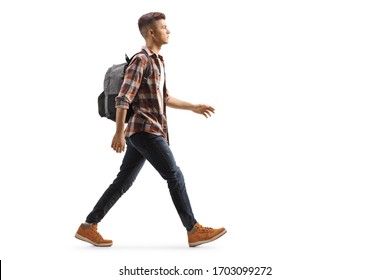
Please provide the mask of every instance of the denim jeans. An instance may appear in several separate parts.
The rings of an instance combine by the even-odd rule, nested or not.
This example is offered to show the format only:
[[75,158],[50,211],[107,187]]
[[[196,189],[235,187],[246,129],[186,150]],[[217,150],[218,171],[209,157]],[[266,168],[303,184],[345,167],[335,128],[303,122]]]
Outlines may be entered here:
[[139,132],[126,139],[127,147],[120,170],[116,178],[103,194],[91,212],[86,218],[86,222],[91,223],[99,223],[111,208],[118,200],[132,185],[147,159],[151,164],[167,182],[169,191],[173,202],[183,225],[188,231],[192,229],[196,222],[192,210],[186,189],[184,178],[180,169],[176,164],[173,154],[166,140],[163,136],[150,134],[143,132]]

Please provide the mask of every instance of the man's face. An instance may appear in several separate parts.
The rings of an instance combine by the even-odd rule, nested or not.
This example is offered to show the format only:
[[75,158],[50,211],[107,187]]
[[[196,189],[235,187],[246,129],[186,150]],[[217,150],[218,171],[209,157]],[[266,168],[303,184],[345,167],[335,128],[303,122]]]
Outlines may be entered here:
[[153,37],[156,42],[161,45],[166,44],[167,44],[169,40],[169,36],[170,32],[167,27],[166,23],[164,19],[163,19],[156,21],[153,30]]

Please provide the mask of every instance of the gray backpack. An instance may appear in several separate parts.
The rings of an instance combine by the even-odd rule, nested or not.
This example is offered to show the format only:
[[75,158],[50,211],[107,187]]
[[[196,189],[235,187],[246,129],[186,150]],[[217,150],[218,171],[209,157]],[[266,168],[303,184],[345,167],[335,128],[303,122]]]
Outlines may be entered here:
[[[111,120],[115,122],[116,120],[116,116],[115,99],[118,95],[124,80],[125,71],[130,63],[136,55],[142,53],[146,55],[148,59],[147,67],[144,72],[142,81],[141,86],[145,84],[149,75],[150,67],[150,60],[149,56],[145,50],[143,50],[135,54],[130,58],[126,55],[125,56],[126,62],[121,64],[115,64],[107,70],[105,75],[104,82],[103,92],[98,96],[98,111],[100,116]],[[133,112],[131,105],[127,112],[126,117],[126,122],[128,122]]]

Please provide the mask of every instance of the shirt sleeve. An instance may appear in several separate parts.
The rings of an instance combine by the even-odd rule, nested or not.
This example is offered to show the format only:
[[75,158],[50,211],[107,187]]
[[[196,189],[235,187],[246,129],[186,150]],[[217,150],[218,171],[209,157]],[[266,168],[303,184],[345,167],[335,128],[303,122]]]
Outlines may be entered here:
[[165,88],[165,95],[164,93],[165,97],[164,95],[165,99],[165,103],[167,103],[170,97],[169,92],[167,88]]
[[115,104],[116,108],[121,108],[128,109],[130,105],[134,99],[142,82],[143,74],[147,61],[143,59],[141,55],[137,55],[130,63],[126,69],[124,77],[124,80],[118,95],[115,100]]

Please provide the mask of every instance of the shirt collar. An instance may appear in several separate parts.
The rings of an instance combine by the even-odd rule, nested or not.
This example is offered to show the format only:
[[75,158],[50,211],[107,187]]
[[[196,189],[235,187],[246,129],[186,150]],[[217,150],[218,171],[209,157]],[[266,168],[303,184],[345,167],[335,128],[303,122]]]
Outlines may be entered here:
[[151,50],[145,46],[143,46],[142,49],[146,51],[149,56],[158,56],[159,59],[163,61],[163,57],[159,54],[159,55],[156,54]]

